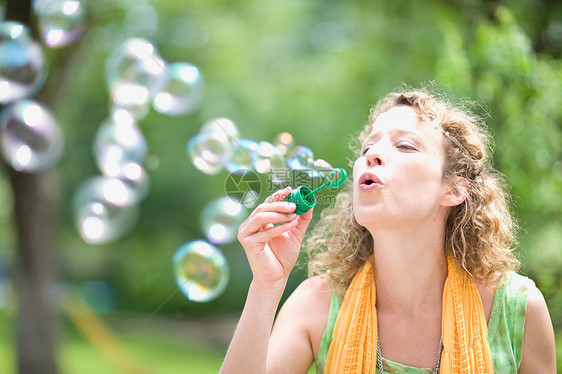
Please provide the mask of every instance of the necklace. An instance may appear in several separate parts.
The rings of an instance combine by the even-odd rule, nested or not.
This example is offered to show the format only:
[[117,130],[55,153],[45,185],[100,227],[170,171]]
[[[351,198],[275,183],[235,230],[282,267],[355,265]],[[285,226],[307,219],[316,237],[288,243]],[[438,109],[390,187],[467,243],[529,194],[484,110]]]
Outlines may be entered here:
[[[380,374],[384,374],[383,366],[382,362],[382,358],[379,335],[377,330],[377,361],[378,367]],[[440,362],[442,351],[443,346],[442,342],[442,338],[441,336],[440,340],[437,353],[437,357],[435,365],[433,370],[433,374],[437,374],[439,369]]]

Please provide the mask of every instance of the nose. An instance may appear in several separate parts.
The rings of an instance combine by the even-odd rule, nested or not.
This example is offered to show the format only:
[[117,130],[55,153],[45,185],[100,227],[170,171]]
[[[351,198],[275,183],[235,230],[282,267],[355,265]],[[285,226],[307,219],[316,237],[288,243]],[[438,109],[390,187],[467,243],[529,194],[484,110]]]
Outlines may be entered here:
[[366,160],[367,166],[382,166],[384,163],[383,159],[380,153],[380,150],[375,149],[375,147],[371,147],[367,152],[365,156],[366,156]]

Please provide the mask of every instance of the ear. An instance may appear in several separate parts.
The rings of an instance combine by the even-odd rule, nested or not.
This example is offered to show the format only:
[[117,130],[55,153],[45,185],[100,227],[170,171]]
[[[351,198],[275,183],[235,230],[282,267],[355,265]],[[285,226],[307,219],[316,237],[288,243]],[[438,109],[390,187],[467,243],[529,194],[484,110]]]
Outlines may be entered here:
[[441,205],[444,206],[455,206],[459,205],[464,202],[469,193],[470,187],[468,180],[463,177],[455,176],[453,182],[445,193],[442,198]]

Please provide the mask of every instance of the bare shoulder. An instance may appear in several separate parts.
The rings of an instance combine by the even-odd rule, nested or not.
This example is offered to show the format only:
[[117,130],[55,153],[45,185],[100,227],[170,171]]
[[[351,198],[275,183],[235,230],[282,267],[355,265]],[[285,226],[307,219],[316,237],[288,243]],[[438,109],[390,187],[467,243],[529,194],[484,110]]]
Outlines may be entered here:
[[323,334],[327,324],[330,304],[333,289],[328,276],[324,275],[320,275],[306,279],[297,287],[286,301],[282,307],[277,318],[276,324],[279,328],[283,325],[290,324],[294,326],[299,326],[301,331],[305,334],[309,342],[311,350],[315,358]]
[[535,287],[531,287],[528,292],[524,334],[522,352],[522,359],[519,371],[520,374],[533,373],[556,373],[556,358],[554,332],[552,323],[545,299],[539,289]]
[[316,332],[316,328],[322,327],[322,334],[326,326],[333,289],[328,276],[324,275],[319,275],[307,279],[301,283],[287,300],[283,308],[296,312],[307,325],[312,335]]
[[318,276],[306,280],[297,287],[283,305],[277,316],[270,338],[268,352],[267,373],[306,373],[316,358],[321,339],[327,323],[331,294],[331,287],[328,277]]

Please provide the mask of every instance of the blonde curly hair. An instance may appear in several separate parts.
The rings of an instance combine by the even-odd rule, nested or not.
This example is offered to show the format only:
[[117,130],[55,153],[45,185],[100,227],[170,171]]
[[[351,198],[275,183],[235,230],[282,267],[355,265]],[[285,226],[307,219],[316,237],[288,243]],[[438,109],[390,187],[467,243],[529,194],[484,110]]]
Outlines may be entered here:
[[[358,155],[365,138],[371,133],[373,125],[379,115],[397,106],[410,106],[421,119],[431,124],[443,133],[446,158],[443,174],[444,180],[453,185],[461,177],[471,184],[463,203],[452,208],[447,218],[443,251],[452,253],[457,262],[477,281],[482,281],[491,286],[501,275],[510,270],[517,271],[520,264],[513,251],[517,244],[517,227],[509,208],[509,196],[503,176],[492,167],[491,156],[492,150],[491,141],[482,119],[465,110],[457,108],[445,99],[422,89],[391,93],[379,101],[371,110],[368,123],[352,148]],[[357,223],[353,211],[353,188],[349,182],[338,195],[334,206],[324,209],[319,220],[307,240],[309,276],[320,274],[328,274],[337,292],[343,294],[358,271],[368,259],[372,262],[373,240],[368,230]]]

